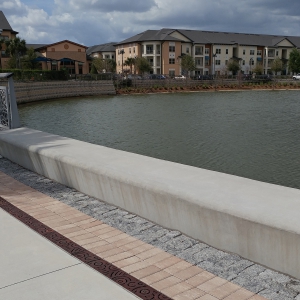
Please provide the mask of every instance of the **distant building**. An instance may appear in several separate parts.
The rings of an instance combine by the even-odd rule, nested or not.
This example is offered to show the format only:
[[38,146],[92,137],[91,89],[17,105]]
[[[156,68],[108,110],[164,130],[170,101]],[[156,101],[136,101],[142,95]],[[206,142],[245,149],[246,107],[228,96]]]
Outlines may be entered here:
[[91,57],[96,58],[111,59],[115,60],[115,50],[116,52],[115,42],[111,42],[113,43],[109,43],[97,45],[92,46],[87,49],[87,55]]
[[170,29],[164,28],[160,30],[148,30],[120,42],[116,44],[116,52],[117,72],[122,72],[122,63],[129,57],[143,57],[147,59],[153,68],[152,74],[168,74],[172,76],[181,74],[182,72],[180,64],[182,56],[187,54],[192,56],[195,61],[196,69],[192,75],[211,74],[223,74],[227,72],[227,65],[230,59],[235,59],[240,63],[241,71],[247,74],[257,65],[262,64],[265,74],[270,72],[272,62],[277,57],[281,59],[284,65],[283,75],[288,73],[287,65],[290,51],[294,48],[300,48],[300,37],[294,36],[285,36],[254,34],[203,31],[197,30]]
[[89,65],[86,51],[88,47],[73,42],[68,40],[64,40],[62,41],[50,44],[42,44],[44,45],[36,44],[26,44],[27,48],[32,47],[39,54],[38,59],[40,63],[40,68],[43,70],[59,70],[62,68],[66,68],[70,75],[81,74],[85,74],[89,73]]
[[[14,39],[18,33],[19,32],[14,31],[7,20],[3,12],[1,10],[0,12],[0,40],[3,39],[4,41],[7,40]],[[4,68],[9,58],[5,53],[5,43],[1,44],[0,59],[0,68]]]

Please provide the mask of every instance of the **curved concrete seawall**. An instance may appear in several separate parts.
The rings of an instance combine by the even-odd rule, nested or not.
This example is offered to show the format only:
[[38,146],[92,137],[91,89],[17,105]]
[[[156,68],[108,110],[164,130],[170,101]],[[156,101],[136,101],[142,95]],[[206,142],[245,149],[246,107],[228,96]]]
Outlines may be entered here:
[[139,215],[161,225],[184,233],[220,249],[238,254],[246,258],[300,279],[300,190],[265,183],[161,160],[91,144],[26,128],[20,128],[0,132],[0,154],[24,167],[90,195]]
[[42,100],[57,98],[67,97],[101,95],[112,95],[116,93],[112,80],[86,81],[77,81],[58,81],[36,82],[15,82],[15,90],[17,102],[18,104],[25,103]]

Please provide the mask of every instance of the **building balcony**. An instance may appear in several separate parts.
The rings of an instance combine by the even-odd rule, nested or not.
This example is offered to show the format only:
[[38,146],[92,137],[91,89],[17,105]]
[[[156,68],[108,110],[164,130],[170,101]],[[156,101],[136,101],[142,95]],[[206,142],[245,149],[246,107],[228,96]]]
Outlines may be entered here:
[[200,56],[201,55],[202,57],[203,53],[204,52],[198,51],[197,52],[196,50],[195,55]]

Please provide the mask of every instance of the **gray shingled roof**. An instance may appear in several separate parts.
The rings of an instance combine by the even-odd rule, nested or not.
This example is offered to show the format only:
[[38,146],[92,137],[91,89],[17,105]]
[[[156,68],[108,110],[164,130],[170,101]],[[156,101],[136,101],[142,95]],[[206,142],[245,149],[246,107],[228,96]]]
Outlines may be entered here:
[[139,42],[148,41],[161,41],[165,40],[172,41],[177,41],[181,39],[171,37],[170,34],[175,31],[177,31],[182,34],[193,42],[201,44],[226,44],[230,45],[237,44],[243,45],[264,46],[275,46],[281,41],[285,39],[289,40],[293,45],[300,48],[300,37],[296,36],[286,36],[274,35],[256,34],[240,33],[226,32],[204,31],[197,30],[177,29],[172,29],[165,28],[158,30],[148,30],[120,42],[116,45]]
[[109,43],[97,45],[92,46],[87,49],[87,55],[91,55],[92,53],[101,52],[114,52],[115,50],[115,42],[110,42],[112,43]]
[[6,18],[3,12],[1,10],[0,13],[0,29],[4,30],[8,30],[12,31],[12,28]]
[[18,32],[14,31],[7,20],[3,12],[1,10],[0,13],[0,29],[5,30],[12,31],[14,33],[18,34]]
[[47,44],[26,44],[26,46],[28,49],[31,48],[36,49],[41,48],[47,46]]
[[122,41],[115,45],[120,45],[130,43],[140,42],[147,41],[180,41],[180,40],[169,35],[174,30],[166,29],[163,29],[159,30],[148,30],[132,37]]
[[234,44],[259,46],[274,46],[282,40],[287,39],[293,44],[298,47],[300,47],[300,37],[272,35],[258,34],[237,33],[225,32],[200,31],[196,30],[183,30],[179,29],[177,31],[183,34],[189,38],[196,43],[221,44]]

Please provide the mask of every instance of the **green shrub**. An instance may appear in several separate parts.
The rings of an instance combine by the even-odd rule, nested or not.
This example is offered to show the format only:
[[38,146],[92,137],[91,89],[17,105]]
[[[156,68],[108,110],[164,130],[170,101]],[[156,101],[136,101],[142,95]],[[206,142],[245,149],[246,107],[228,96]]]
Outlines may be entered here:
[[23,81],[32,80],[36,81],[53,80],[66,80],[69,78],[66,70],[61,70],[57,71],[51,70],[31,70],[11,69],[2,69],[4,70],[0,70],[4,73],[11,73],[15,74],[13,76],[14,80],[25,80]]

